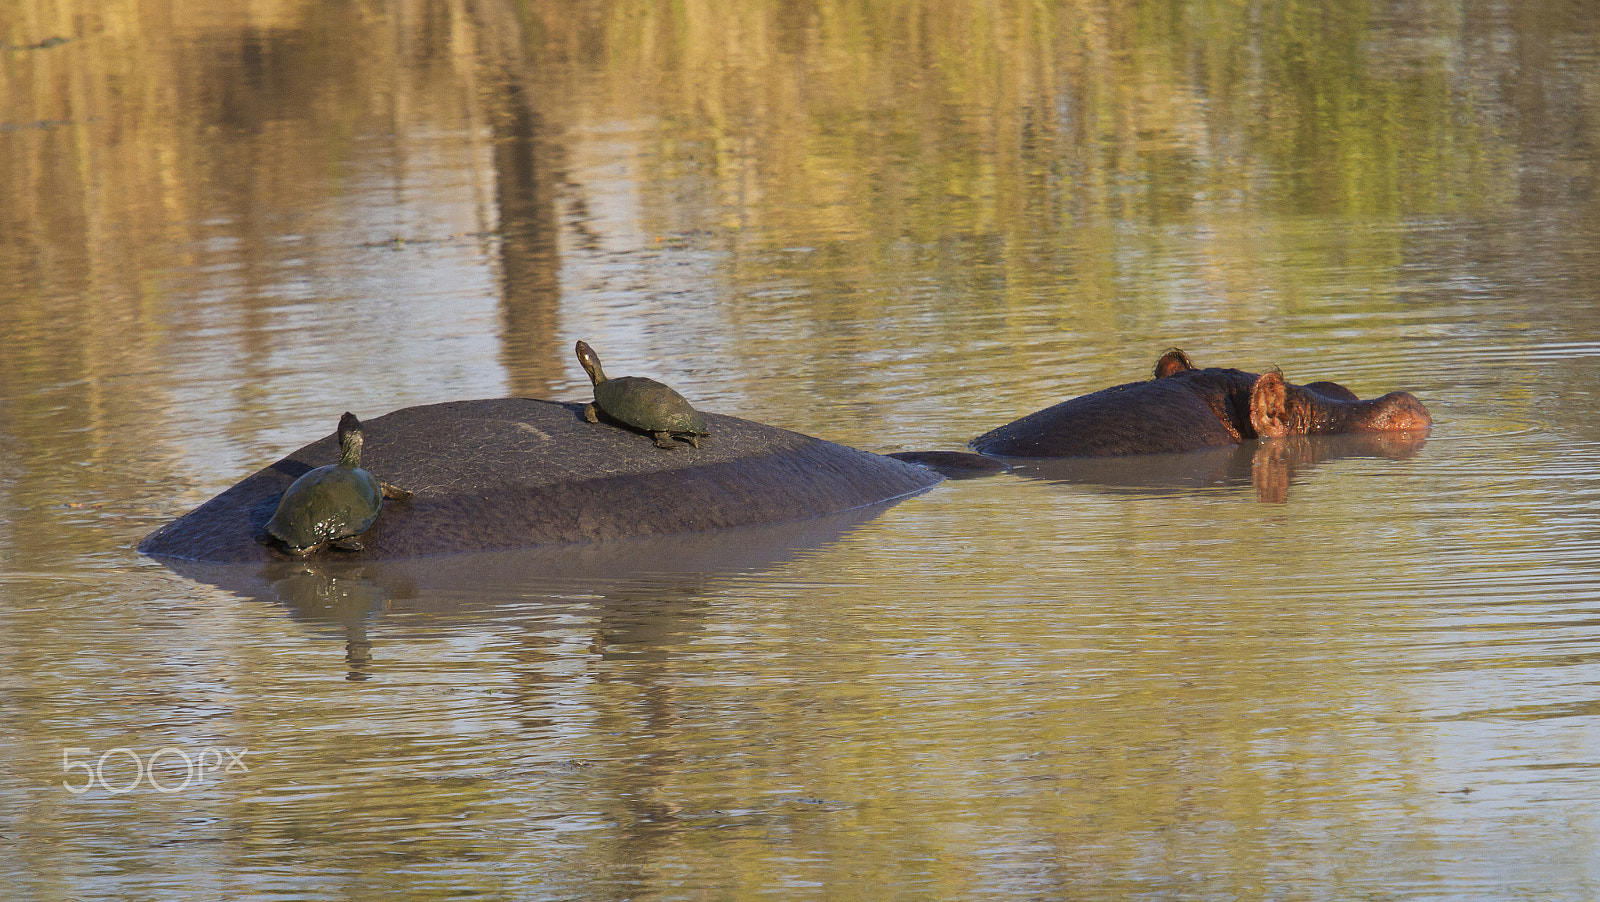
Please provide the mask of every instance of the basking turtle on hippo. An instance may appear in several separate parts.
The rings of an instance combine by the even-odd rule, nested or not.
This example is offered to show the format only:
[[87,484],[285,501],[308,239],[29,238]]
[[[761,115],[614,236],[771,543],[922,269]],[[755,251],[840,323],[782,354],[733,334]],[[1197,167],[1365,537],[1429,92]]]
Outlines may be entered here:
[[337,430],[341,452],[340,462],[310,470],[299,477],[284,493],[265,531],[286,551],[295,555],[304,555],[329,547],[344,551],[360,551],[363,547],[359,536],[370,528],[380,514],[384,498],[403,499],[411,497],[410,492],[382,481],[359,465],[365,436],[363,426],[355,415],[347,411],[340,419]]
[[675,449],[674,438],[680,439],[699,449],[698,437],[708,435],[706,419],[682,395],[663,383],[644,377],[631,376],[608,378],[603,371],[599,357],[586,342],[579,340],[575,347],[576,356],[594,385],[594,402],[586,406],[582,414],[589,423],[599,423],[602,415],[608,420],[650,434],[658,447],[669,450]]
[[1433,424],[1427,408],[1408,392],[1394,392],[1365,401],[1337,382],[1292,385],[1276,370],[1261,374],[1222,368],[1196,368],[1184,352],[1173,348],[1156,363],[1152,380],[1115,386],[1048,407],[977,437],[970,445],[980,453],[1005,457],[1036,458],[1092,457],[1184,452],[1239,443],[1248,439],[1303,435],[1426,430]]

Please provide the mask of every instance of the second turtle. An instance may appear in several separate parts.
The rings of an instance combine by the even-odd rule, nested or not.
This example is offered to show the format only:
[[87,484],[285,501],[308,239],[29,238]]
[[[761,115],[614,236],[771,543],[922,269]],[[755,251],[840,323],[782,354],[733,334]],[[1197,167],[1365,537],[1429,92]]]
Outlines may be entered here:
[[680,394],[668,386],[653,379],[632,376],[609,378],[604,374],[598,356],[586,342],[579,340],[575,347],[577,358],[593,383],[595,400],[584,409],[584,418],[591,423],[599,422],[599,414],[619,423],[650,434],[659,448],[675,449],[674,438],[682,439],[698,449],[698,438],[709,434],[705,417]]

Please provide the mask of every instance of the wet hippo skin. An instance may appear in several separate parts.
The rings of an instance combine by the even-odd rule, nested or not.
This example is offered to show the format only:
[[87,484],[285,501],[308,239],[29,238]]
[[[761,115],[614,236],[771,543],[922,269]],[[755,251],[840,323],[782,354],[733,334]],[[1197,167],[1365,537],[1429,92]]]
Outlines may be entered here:
[[[386,501],[355,556],[370,559],[566,544],[641,536],[664,536],[784,522],[837,513],[915,493],[938,483],[941,477],[929,469],[751,421],[707,413],[709,434],[698,449],[661,450],[648,435],[609,424],[584,422],[583,404],[494,398],[408,408],[366,421],[363,468],[414,493],[408,501]],[[198,508],[149,534],[138,549],[153,556],[216,563],[278,560],[284,555],[263,543],[266,525],[286,488],[303,472],[339,459],[338,439],[329,435],[246,478]]]
[[971,479],[994,475],[1008,471],[1009,465],[993,458],[971,453],[934,450],[891,453],[885,456],[932,469],[948,479]]
[[1276,371],[1259,374],[1224,368],[1196,368],[1182,351],[1173,349],[1159,359],[1150,380],[1116,386],[1073,399],[1029,415],[977,437],[970,445],[981,454],[1027,458],[1093,457],[1184,452],[1238,443],[1246,439],[1367,432],[1425,430],[1433,424],[1426,407],[1411,394],[1396,392],[1365,401],[1337,382],[1316,382],[1303,386],[1290,384]]

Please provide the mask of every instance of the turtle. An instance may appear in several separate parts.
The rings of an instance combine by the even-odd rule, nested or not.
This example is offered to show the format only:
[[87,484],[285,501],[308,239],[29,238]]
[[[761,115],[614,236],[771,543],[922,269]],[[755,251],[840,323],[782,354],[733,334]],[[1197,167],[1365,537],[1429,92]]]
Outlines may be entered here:
[[411,493],[382,481],[359,465],[365,432],[358,418],[346,411],[337,425],[342,455],[339,463],[319,467],[303,474],[285,492],[275,513],[267,525],[267,531],[288,552],[295,555],[305,555],[329,546],[346,551],[360,551],[363,546],[357,537],[369,529],[378,516],[385,498],[398,499],[410,498]]
[[699,449],[698,438],[709,434],[705,417],[680,394],[668,386],[652,379],[632,376],[608,379],[594,350],[581,339],[574,346],[578,360],[593,382],[595,399],[583,411],[584,420],[596,424],[602,415],[611,420],[650,434],[659,448],[675,450],[674,438],[680,439]]

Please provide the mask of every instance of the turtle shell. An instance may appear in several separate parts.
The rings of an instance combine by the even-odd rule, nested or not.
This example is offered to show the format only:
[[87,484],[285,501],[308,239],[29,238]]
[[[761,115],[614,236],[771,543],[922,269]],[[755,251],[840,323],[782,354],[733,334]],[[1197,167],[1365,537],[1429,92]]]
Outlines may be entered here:
[[667,385],[645,377],[630,377],[609,378],[595,386],[595,403],[608,417],[644,431],[700,435],[708,434],[705,417],[681,395]]
[[378,517],[382,504],[382,485],[373,474],[364,469],[333,464],[311,470],[297,479],[284,494],[266,530],[293,552],[303,552],[325,542],[355,536],[366,531]]

